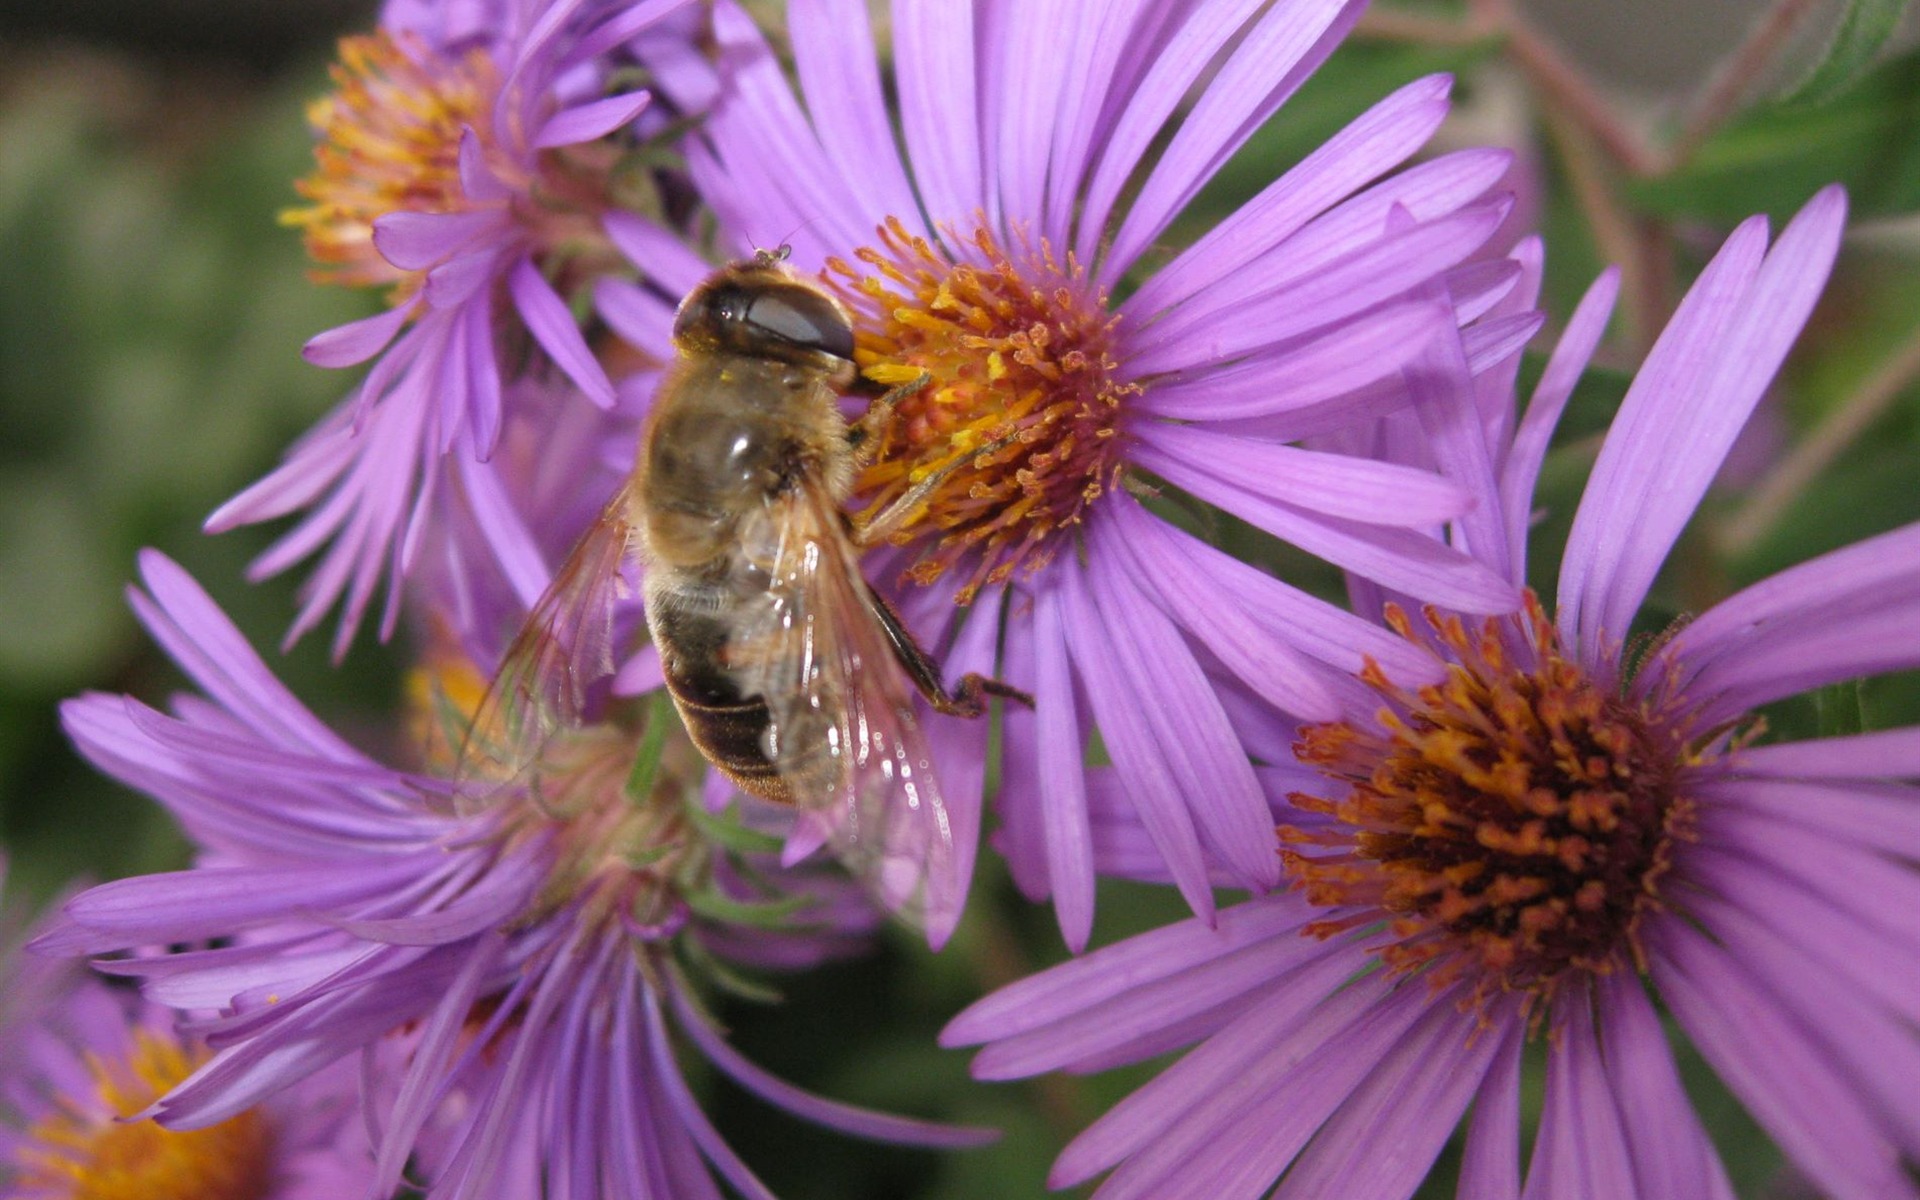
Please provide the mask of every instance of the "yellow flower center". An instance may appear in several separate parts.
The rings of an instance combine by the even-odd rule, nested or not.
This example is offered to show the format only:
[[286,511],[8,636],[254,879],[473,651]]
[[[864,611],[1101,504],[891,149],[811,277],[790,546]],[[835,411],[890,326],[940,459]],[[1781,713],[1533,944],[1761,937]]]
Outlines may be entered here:
[[396,286],[393,303],[409,298],[420,286],[420,274],[395,268],[375,249],[373,221],[392,212],[446,213],[460,210],[466,203],[459,177],[459,149],[463,131],[472,126],[484,139],[499,86],[498,72],[486,54],[476,50],[456,59],[440,58],[413,40],[403,45],[386,33],[342,38],[338,60],[330,70],[336,90],[310,104],[307,117],[318,137],[316,170],[295,186],[312,204],[283,211],[281,222],[301,229],[317,282],[354,286]]
[[[1552,625],[1532,597],[1526,624],[1497,617],[1474,632],[1457,618],[1428,618],[1452,660],[1445,681],[1413,691],[1397,687],[1371,665],[1361,678],[1386,701],[1375,725],[1341,722],[1308,727],[1295,749],[1305,761],[1348,789],[1337,801],[1295,793],[1296,806],[1336,818],[1327,825],[1281,828],[1282,856],[1297,886],[1315,904],[1359,908],[1362,912],[1308,928],[1320,937],[1387,919],[1391,942],[1380,955],[1393,970],[1424,970],[1437,987],[1477,973],[1476,997],[1514,991],[1544,998],[1571,972],[1605,973],[1628,961],[1644,966],[1637,933],[1645,916],[1661,906],[1660,883],[1670,870],[1674,844],[1691,836],[1693,806],[1676,788],[1690,752],[1674,722],[1601,687],[1561,651]],[[1388,615],[1403,636],[1414,637],[1410,622],[1396,610]],[[1512,648],[1530,635],[1532,648],[1517,655]]]
[[133,1051],[125,1061],[111,1062],[88,1056],[94,1091],[85,1099],[62,1098],[56,1111],[29,1130],[17,1157],[16,1194],[65,1200],[261,1200],[272,1185],[272,1132],[266,1120],[254,1110],[208,1128],[185,1131],[170,1130],[151,1121],[123,1121],[188,1076],[206,1059],[204,1053],[190,1053],[169,1037],[137,1030]]
[[935,473],[959,463],[893,540],[922,546],[906,576],[924,585],[957,568],[968,573],[956,600],[968,604],[981,586],[1006,581],[1017,568],[1037,569],[1048,562],[1102,494],[1117,485],[1122,467],[1119,434],[1125,399],[1141,389],[1119,378],[1113,343],[1118,318],[1071,253],[1062,263],[1045,242],[1011,254],[982,226],[969,241],[974,261],[958,263],[894,219],[878,230],[879,244],[856,253],[864,271],[839,258],[828,261],[828,277],[856,315],[856,360],[867,377],[887,387],[930,377],[928,384],[902,401],[873,461],[858,481],[869,517]]

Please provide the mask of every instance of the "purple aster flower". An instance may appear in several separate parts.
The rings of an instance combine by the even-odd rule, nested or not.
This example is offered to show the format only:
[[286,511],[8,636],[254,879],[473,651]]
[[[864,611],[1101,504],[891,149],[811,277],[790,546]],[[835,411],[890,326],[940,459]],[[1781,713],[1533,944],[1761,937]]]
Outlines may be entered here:
[[[1580,503],[1560,571],[1557,610],[1486,619],[1430,607],[1419,622],[1390,604],[1386,620],[1431,661],[1418,675],[1377,663],[1363,673],[1372,701],[1302,732],[1281,848],[1296,889],[1132,939],[1003,990],[963,1013],[943,1035],[948,1044],[985,1043],[975,1074],[998,1079],[1057,1069],[1093,1070],[1199,1044],[1074,1140],[1050,1178],[1061,1187],[1110,1171],[1099,1196],[1207,1197],[1298,1196],[1409,1197],[1470,1106],[1459,1188],[1461,1196],[1730,1196],[1729,1180],[1682,1087],[1656,1000],[1823,1195],[1861,1199],[1920,1195],[1907,1165],[1920,1160],[1920,946],[1909,914],[1920,910],[1915,812],[1920,727],[1763,745],[1755,709],[1807,689],[1920,664],[1920,526],[1908,526],[1821,557],[1747,588],[1630,653],[1624,646],[1649,587],[1812,308],[1839,246],[1845,198],[1832,188],[1813,199],[1768,251],[1764,220],[1743,223],[1692,288],[1631,387]],[[1516,585],[1522,580],[1533,486],[1553,426],[1608,317],[1615,280],[1606,276],[1582,303],[1519,425],[1463,421],[1434,454],[1478,467],[1489,497],[1455,532]],[[1520,1081],[1528,1036],[1545,1035],[1544,1109],[1529,1162],[1521,1164]],[[1472,392],[1457,370],[1450,387],[1452,411],[1466,413]]]
[[212,532],[310,510],[253,568],[256,576],[272,575],[318,552],[290,640],[313,628],[337,602],[343,606],[335,653],[345,652],[383,575],[394,577],[382,618],[383,637],[397,620],[398,583],[416,562],[428,516],[460,480],[444,478],[447,463],[488,459],[496,449],[530,351],[536,373],[562,377],[572,385],[563,402],[615,407],[617,392],[568,307],[571,296],[619,260],[598,222],[604,213],[632,199],[621,194],[617,148],[602,139],[633,124],[649,97],[645,91],[609,92],[611,55],[686,1],[547,0],[533,5],[391,5],[378,34],[343,40],[333,93],[311,106],[310,119],[320,137],[317,171],[300,185],[311,206],[287,212],[286,222],[302,227],[321,282],[390,288],[387,311],[320,334],[306,346],[308,360],[334,368],[373,362],[365,379],[343,405],[295,446],[281,467],[225,504],[207,522]]
[[662,703],[625,725],[614,719],[555,735],[524,774],[501,780],[481,804],[437,775],[465,734],[456,670],[441,687],[444,736],[427,740],[428,771],[409,773],[380,763],[344,742],[289,695],[205,594],[172,562],[149,552],[133,603],[142,621],[201,689],[164,715],[123,696],[89,695],[68,703],[64,717],[77,744],[99,767],[162,801],[206,851],[196,869],[105,884],[71,900],[61,925],[36,943],[46,952],[84,955],[212,940],[214,947],[157,957],[110,958],[102,968],[138,978],[148,999],[190,1015],[184,1026],[215,1052],[152,1107],[161,1125],[192,1130],[217,1124],[355,1055],[367,1064],[369,1124],[377,1133],[375,1193],[392,1190],[412,1158],[431,1197],[493,1197],[520,1183],[527,1194],[719,1197],[714,1170],[745,1196],[770,1194],[723,1143],[696,1104],[674,1056],[682,1038],[740,1085],[807,1119],[864,1136],[935,1145],[974,1144],[983,1133],[865,1112],[808,1095],[763,1073],[729,1048],[702,1008],[701,988],[734,977],[727,964],[798,965],[843,952],[878,920],[846,881],[782,876],[774,859],[778,841],[708,813],[699,800],[703,765]]
[[[1052,895],[1069,945],[1083,946],[1093,914],[1093,872],[1083,750],[1096,727],[1157,850],[1196,913],[1212,912],[1206,859],[1223,860],[1235,885],[1264,890],[1280,881],[1266,805],[1217,689],[1244,680],[1306,716],[1335,716],[1339,686],[1368,655],[1405,664],[1409,650],[1378,628],[1250,570],[1164,521],[1144,499],[1166,484],[1383,584],[1471,613],[1510,611],[1518,593],[1485,565],[1424,534],[1470,508],[1471,493],[1430,471],[1302,447],[1301,440],[1411,403],[1403,371],[1436,335],[1470,321],[1472,366],[1482,371],[1516,353],[1537,319],[1496,310],[1519,286],[1514,263],[1474,262],[1509,206],[1493,189],[1510,157],[1493,149],[1447,155],[1395,175],[1445,117],[1450,80],[1424,78],[1391,95],[1182,252],[1156,266],[1155,243],[1213,174],[1332,51],[1361,11],[1351,1],[895,4],[891,29],[904,154],[896,143],[864,7],[853,0],[805,0],[788,11],[804,111],[775,57],[737,6],[721,3],[714,18],[727,87],[689,144],[690,171],[737,248],[791,242],[795,264],[820,271],[856,315],[858,363],[876,386],[929,381],[905,401],[860,489],[869,515],[936,470],[955,468],[869,571],[953,672],[997,673],[1036,696],[1036,710],[1007,713],[1007,777],[1025,787],[1038,869],[1022,873],[1031,893]],[[985,754],[986,730],[946,722],[956,762]],[[977,821],[979,770],[968,798],[945,786],[957,818]]]
[[209,1057],[205,1047],[173,1030],[170,1013],[94,976],[78,964],[20,953],[20,943],[34,931],[10,914],[0,914],[0,1193],[17,1200],[63,1200],[79,1196],[193,1197],[197,1200],[332,1200],[366,1193],[374,1164],[352,1115],[351,1084],[342,1071],[331,1072],[219,1124],[195,1131],[174,1131],[142,1117],[152,1101]]

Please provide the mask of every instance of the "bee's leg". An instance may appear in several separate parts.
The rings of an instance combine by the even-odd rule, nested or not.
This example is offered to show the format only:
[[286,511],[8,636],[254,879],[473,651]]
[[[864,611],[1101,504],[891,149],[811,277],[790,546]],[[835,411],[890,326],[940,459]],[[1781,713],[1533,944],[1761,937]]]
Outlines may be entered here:
[[986,712],[986,695],[999,696],[1033,708],[1032,695],[1003,682],[975,673],[965,674],[957,688],[949,692],[941,680],[938,667],[883,598],[868,589],[870,609],[887,634],[895,655],[918,690],[935,710],[944,714],[975,718]]
[[865,522],[854,527],[851,533],[857,545],[870,546],[884,541],[920,514],[937,488],[956,471],[1011,444],[1019,438],[1017,433],[999,438],[931,473],[899,496],[884,509]]
[[866,466],[871,462],[881,443],[883,433],[892,420],[898,403],[928,386],[932,380],[932,374],[923,372],[917,379],[893,387],[871,401],[867,410],[848,430],[848,445],[852,451],[856,468]]

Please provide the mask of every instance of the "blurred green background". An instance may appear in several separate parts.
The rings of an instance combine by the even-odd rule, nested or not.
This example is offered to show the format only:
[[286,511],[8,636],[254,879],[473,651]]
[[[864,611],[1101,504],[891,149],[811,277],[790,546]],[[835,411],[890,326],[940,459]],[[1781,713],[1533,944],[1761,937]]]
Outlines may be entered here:
[[[273,530],[201,537],[197,526],[218,502],[263,473],[352,380],[302,363],[297,350],[309,335],[369,311],[373,299],[310,285],[297,236],[274,221],[311,159],[302,106],[322,90],[333,39],[372,20],[368,3],[96,3],[0,7],[0,632],[0,832],[15,889],[42,900],[77,877],[101,879],[180,865],[185,848],[157,808],[96,776],[66,747],[55,705],[86,688],[163,698],[176,677],[138,634],[121,599],[137,547],[154,544],[187,565],[261,647],[276,646],[293,612],[289,581],[247,586],[240,573]],[[1714,68],[1746,38],[1766,4],[1544,2],[1527,8],[1528,34],[1486,24],[1503,5],[1406,4],[1384,9],[1220,176],[1169,239],[1201,230],[1390,88],[1433,70],[1459,71],[1461,108],[1442,144],[1497,141],[1522,150],[1522,207],[1549,235],[1548,307],[1556,325],[1603,262],[1627,260],[1628,290],[1604,363],[1578,395],[1545,478],[1536,562],[1550,566],[1599,437],[1646,338],[1735,219],[1760,209],[1782,218],[1831,178],[1850,185],[1856,222],[1840,270],[1803,343],[1655,596],[1662,612],[1676,616],[1800,558],[1920,517],[1920,113],[1920,58],[1896,36],[1834,69],[1815,98],[1780,100],[1828,53],[1839,18],[1888,5],[1809,4],[1709,127],[1688,133],[1714,95]],[[786,1198],[1034,1196],[1057,1148],[1148,1071],[1011,1086],[968,1083],[964,1056],[938,1051],[931,1038],[949,1016],[985,990],[1062,957],[1050,913],[1023,907],[991,863],[953,950],[938,959],[896,938],[881,955],[791,982],[783,1006],[726,1009],[740,1047],[772,1070],[837,1098],[1008,1128],[991,1150],[947,1157],[857,1144],[801,1125],[721,1086],[712,1099],[729,1141]],[[296,692],[347,730],[374,729],[394,690],[394,651],[364,644],[337,670],[315,637],[274,660]],[[1903,676],[1784,706],[1769,718],[1783,729],[1879,727],[1920,720],[1920,687]],[[1695,1061],[1689,1075],[1744,1195],[1800,1196],[1772,1150]],[[1622,160],[1534,52],[1555,45],[1654,159]],[[1105,887],[1096,944],[1185,915],[1183,905],[1153,888]],[[1333,595],[1332,574],[1289,556],[1276,564]]]

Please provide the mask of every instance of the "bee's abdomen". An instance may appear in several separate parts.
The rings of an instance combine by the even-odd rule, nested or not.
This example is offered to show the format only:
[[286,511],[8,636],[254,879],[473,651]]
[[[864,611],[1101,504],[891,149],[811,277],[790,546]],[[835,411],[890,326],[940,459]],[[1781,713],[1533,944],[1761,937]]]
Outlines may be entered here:
[[763,746],[771,718],[766,704],[760,697],[725,705],[704,704],[678,687],[670,674],[667,685],[690,736],[703,756],[745,792],[775,803],[792,803],[792,794],[780,770],[768,759]]

